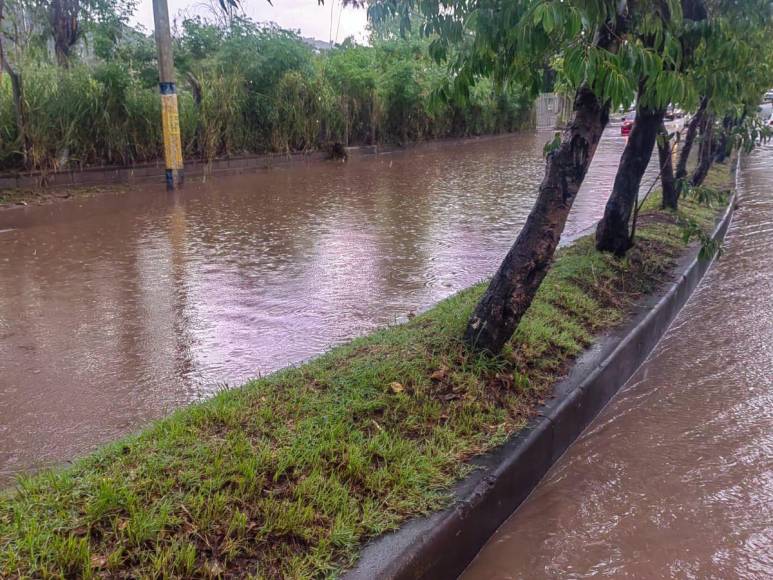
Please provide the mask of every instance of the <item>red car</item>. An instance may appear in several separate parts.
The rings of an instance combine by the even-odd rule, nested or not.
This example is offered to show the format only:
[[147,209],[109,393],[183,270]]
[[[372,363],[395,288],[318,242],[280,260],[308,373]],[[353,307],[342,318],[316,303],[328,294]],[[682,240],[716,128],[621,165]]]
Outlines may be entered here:
[[633,125],[633,121],[624,119],[623,120],[621,127],[621,135],[624,136],[628,136],[631,132]]

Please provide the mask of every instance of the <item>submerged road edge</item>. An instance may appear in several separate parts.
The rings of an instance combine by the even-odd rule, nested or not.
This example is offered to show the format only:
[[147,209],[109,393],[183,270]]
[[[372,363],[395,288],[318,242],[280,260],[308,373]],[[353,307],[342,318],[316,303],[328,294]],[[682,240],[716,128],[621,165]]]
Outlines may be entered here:
[[[0,189],[40,188],[44,180],[47,191],[60,187],[80,187],[141,184],[164,179],[165,173],[163,158],[158,160],[131,165],[89,166],[78,169],[72,168],[52,172],[30,171],[14,171],[0,172]],[[275,168],[330,161],[330,155],[326,151],[317,149],[312,151],[298,151],[290,153],[269,152],[218,158],[208,162],[200,159],[189,159],[186,163],[186,177],[200,179],[255,173]],[[403,152],[419,152],[445,146],[458,146],[503,139],[527,132],[522,130],[503,133],[456,137],[410,142],[403,145],[386,144],[349,146],[345,147],[348,158],[355,160]],[[6,209],[15,208],[13,204]]]
[[[494,532],[528,496],[551,467],[644,362],[692,294],[715,259],[699,259],[697,248],[691,248],[678,262],[672,273],[674,280],[658,292],[644,298],[637,304],[628,322],[598,338],[574,363],[568,376],[554,386],[553,396],[526,427],[497,449],[472,461],[476,469],[453,488],[454,501],[450,507],[425,517],[410,520],[396,531],[374,540],[363,549],[355,566],[342,576],[346,580],[395,579],[452,579],[461,574]],[[723,240],[732,220],[737,194],[737,186],[712,234],[713,240]],[[739,172],[740,158],[735,169]]]

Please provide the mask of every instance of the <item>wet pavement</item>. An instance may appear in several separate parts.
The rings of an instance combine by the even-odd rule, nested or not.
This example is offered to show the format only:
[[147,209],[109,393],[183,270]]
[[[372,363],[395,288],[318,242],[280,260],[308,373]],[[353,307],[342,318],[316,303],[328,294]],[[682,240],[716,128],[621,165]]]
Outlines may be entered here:
[[769,145],[746,158],[739,176],[739,204],[721,258],[713,267],[650,358],[577,442],[568,450],[531,495],[490,540],[462,577],[466,580],[564,578],[773,578],[773,146]]
[[[501,138],[421,147],[404,152],[341,163],[308,163],[191,184],[175,194],[145,184],[124,195],[102,195],[94,198],[0,212],[0,485],[9,483],[15,473],[67,461],[187,403],[205,398],[222,388],[309,358],[340,342],[401,319],[491,274],[514,240],[531,207],[544,170],[543,146],[553,133],[525,133]],[[617,127],[610,127],[568,221],[566,236],[586,228],[600,218],[624,142]]]

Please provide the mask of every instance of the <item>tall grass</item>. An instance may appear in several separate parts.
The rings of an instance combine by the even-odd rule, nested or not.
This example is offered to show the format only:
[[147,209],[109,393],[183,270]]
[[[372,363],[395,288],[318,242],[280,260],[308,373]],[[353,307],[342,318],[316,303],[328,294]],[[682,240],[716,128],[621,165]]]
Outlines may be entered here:
[[[331,141],[345,144],[398,143],[442,137],[512,131],[525,124],[530,103],[525,91],[515,87],[500,88],[482,79],[463,103],[440,102],[434,97],[448,80],[448,71],[428,58],[426,46],[415,41],[392,41],[367,48],[348,43],[325,54],[315,54],[295,34],[242,22],[225,31],[199,22],[185,26],[177,48],[178,85],[181,133],[186,157],[210,161],[218,157],[267,152],[290,152],[324,147]],[[103,164],[128,165],[161,159],[163,153],[158,90],[147,74],[151,52],[137,50],[96,64],[76,64],[65,70],[39,59],[17,64],[24,78],[24,104],[27,114],[26,167],[8,81],[0,82],[0,170],[17,169],[57,170]]]
[[[24,103],[27,113],[28,159],[31,168],[47,171],[54,171],[64,168],[106,163],[127,164],[155,159],[161,154],[160,103],[156,92],[141,86],[130,74],[114,65],[106,65],[95,69],[79,66],[64,70],[51,65],[27,67],[24,74]],[[10,89],[4,85],[0,91],[0,134],[4,137],[0,146],[0,168],[18,167],[21,162],[19,136],[16,128]]]
[[221,155],[231,155],[245,152],[250,149],[248,129],[245,125],[245,115],[248,99],[242,79],[238,75],[220,70],[213,74],[201,75],[201,100],[196,108],[198,133],[196,143],[188,147],[205,160],[210,161]]
[[324,82],[321,78],[308,78],[298,71],[288,71],[280,80],[275,90],[276,105],[272,119],[272,144],[275,150],[283,151],[302,150],[312,148],[319,144],[321,120],[327,116],[330,103],[319,96]]
[[0,75],[0,168],[18,166],[21,162],[20,152],[18,146],[18,137],[13,105],[12,92],[10,82],[6,75]]

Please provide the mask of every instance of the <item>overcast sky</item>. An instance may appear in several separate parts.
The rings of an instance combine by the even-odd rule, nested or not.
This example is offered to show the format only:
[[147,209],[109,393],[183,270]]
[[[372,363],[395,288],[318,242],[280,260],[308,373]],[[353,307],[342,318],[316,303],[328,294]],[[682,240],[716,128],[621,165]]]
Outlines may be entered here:
[[[273,0],[273,7],[265,0],[242,0],[242,5],[246,14],[254,20],[261,22],[273,21],[285,29],[300,30],[302,36],[312,37],[319,40],[328,41],[332,35],[333,40],[342,41],[349,36],[354,36],[360,42],[366,41],[366,11],[362,9],[341,8],[340,0],[327,0],[324,6],[319,6],[316,0]],[[208,0],[168,0],[171,19],[179,19],[184,16],[198,14],[206,15],[208,11]],[[152,0],[140,0],[133,21],[142,24],[148,31],[152,31],[153,21]],[[333,14],[331,35],[331,7]]]

